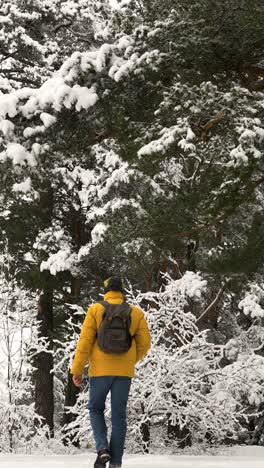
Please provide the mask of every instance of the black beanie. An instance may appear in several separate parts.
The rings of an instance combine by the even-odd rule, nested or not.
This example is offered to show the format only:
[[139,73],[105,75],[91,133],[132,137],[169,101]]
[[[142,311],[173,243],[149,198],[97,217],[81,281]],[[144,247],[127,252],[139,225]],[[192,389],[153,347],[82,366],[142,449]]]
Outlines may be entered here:
[[105,293],[109,291],[119,291],[123,293],[123,285],[122,280],[120,277],[116,276],[113,276],[104,281],[104,285]]

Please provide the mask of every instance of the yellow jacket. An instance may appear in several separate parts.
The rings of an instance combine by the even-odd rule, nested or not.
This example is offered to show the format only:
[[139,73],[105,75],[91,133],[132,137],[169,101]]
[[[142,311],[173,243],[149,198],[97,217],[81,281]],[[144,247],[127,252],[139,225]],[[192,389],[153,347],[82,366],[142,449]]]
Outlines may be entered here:
[[[88,310],[85,319],[83,323],[74,358],[70,372],[74,375],[82,375],[85,365],[89,362],[89,377],[113,375],[114,376],[123,376],[134,377],[134,368],[136,363],[146,354],[150,347],[151,341],[150,335],[147,323],[144,317],[144,313],[137,307],[130,305],[132,310],[131,315],[131,320],[130,333],[133,337],[131,347],[128,352],[121,354],[112,354],[104,353],[98,346],[96,336],[97,331],[101,325],[104,309],[103,305],[99,303],[94,303]],[[123,301],[123,296],[121,292],[113,291],[109,291],[104,296],[104,300],[113,304],[121,304]]]

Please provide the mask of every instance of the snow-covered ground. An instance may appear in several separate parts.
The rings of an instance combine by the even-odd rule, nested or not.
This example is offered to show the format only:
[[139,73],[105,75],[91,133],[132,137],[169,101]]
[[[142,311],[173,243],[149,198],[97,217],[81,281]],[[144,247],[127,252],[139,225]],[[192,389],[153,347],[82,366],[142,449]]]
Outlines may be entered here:
[[[226,451],[226,455],[216,456],[178,456],[174,455],[170,456],[148,455],[127,455],[124,459],[123,468],[263,468],[264,464],[264,447],[237,447]],[[0,455],[0,464],[1,468],[74,468],[93,468],[94,457],[91,453],[79,455],[49,455],[45,456],[7,455]]]

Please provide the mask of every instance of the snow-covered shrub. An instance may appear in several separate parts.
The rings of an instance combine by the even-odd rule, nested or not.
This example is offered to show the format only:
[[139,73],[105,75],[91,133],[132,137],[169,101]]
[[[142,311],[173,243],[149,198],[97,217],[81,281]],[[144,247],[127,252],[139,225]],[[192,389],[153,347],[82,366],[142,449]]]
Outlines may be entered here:
[[249,290],[245,297],[240,301],[238,305],[245,315],[249,315],[252,318],[264,318],[264,290],[263,285],[254,282],[249,285]]
[[[160,444],[173,446],[207,442],[218,444],[228,440],[233,441],[244,431],[243,424],[248,416],[249,408],[257,414],[262,397],[262,365],[260,357],[239,354],[239,340],[231,340],[224,346],[215,345],[207,340],[207,331],[199,332],[194,315],[187,310],[189,297],[201,303],[206,292],[206,283],[199,274],[188,272],[180,280],[174,281],[167,275],[167,284],[164,289],[158,293],[139,294],[131,298],[133,302],[142,307],[147,306],[147,315],[152,337],[152,351],[138,366],[137,376],[134,380],[129,407],[130,435],[129,442],[134,450],[146,446],[157,448],[150,434],[159,426],[161,436]],[[224,355],[230,360],[230,364],[222,369],[222,359]]]
[[[37,432],[36,425],[42,419],[35,413],[34,396],[34,387],[32,378],[34,373],[33,358],[35,354],[46,349],[46,342],[38,337],[37,308],[37,295],[31,291],[25,289],[16,278],[17,272],[13,272],[11,266],[12,260],[8,252],[0,256],[0,451],[11,451],[16,452],[22,450],[28,451]],[[39,433],[46,429],[39,429]]]

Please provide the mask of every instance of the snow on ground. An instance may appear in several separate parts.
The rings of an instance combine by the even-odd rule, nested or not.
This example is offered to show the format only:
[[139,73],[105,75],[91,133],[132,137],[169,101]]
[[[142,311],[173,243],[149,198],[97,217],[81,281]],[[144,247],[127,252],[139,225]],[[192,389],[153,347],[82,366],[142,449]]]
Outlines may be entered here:
[[[125,456],[122,468],[263,468],[264,464],[264,447],[259,447],[235,447],[226,451],[225,455],[213,456],[204,456],[156,455],[129,455]],[[0,454],[0,468],[92,468],[95,456],[90,453],[79,455],[42,455],[40,456]]]

